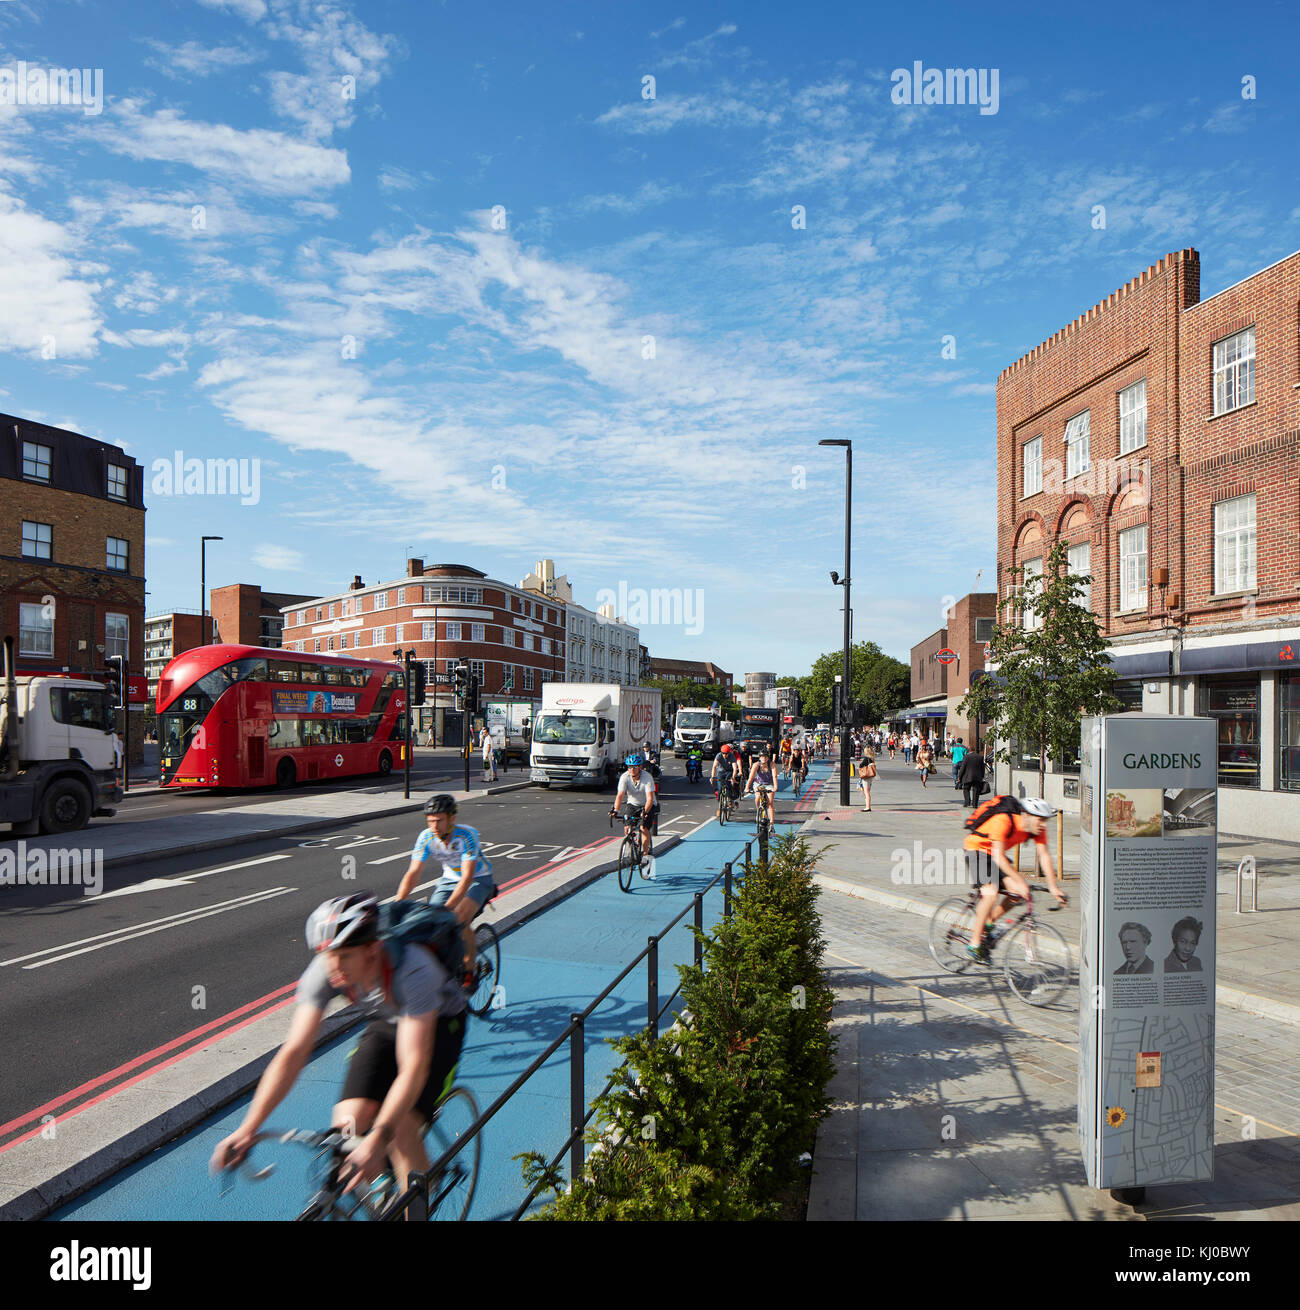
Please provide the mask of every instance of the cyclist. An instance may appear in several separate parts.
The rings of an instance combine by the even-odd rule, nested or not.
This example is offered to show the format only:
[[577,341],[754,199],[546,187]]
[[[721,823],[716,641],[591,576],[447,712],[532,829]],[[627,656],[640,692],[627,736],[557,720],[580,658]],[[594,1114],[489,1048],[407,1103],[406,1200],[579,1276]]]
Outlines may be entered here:
[[710,778],[715,794],[720,792],[722,786],[731,787],[731,796],[735,797],[735,787],[739,770],[739,756],[730,743],[724,743],[714,759]]
[[786,777],[790,777],[790,769],[793,751],[791,740],[788,736],[783,736],[780,747],[782,769]]
[[765,748],[756,762],[751,766],[745,787],[747,795],[750,791],[755,791],[766,806],[769,825],[774,829],[774,795],[776,788],[776,776],[771,761],[770,754]]
[[644,767],[644,758],[639,754],[631,754],[626,759],[627,771],[620,776],[616,798],[609,814],[616,815],[627,800],[629,811],[625,824],[625,835],[629,835],[634,826],[640,825],[642,857],[646,859],[651,857],[652,834],[658,817],[658,790],[654,779]]
[[243,1162],[265,1120],[289,1092],[310,1058],[328,1001],[340,994],[367,1007],[372,1019],[351,1056],[340,1100],[333,1110],[332,1126],[351,1129],[360,1142],[346,1159],[352,1176],[347,1191],[380,1175],[390,1157],[398,1180],[405,1187],[409,1174],[429,1169],[422,1137],[440,1099],[451,1086],[469,1018],[463,991],[430,950],[408,945],[396,967],[387,945],[378,936],[378,901],[366,891],[324,902],[307,920],[306,940],[315,957],[299,980],[290,1032],[260,1079],[254,1098],[239,1127],[216,1146],[210,1163],[213,1173]]
[[473,973],[476,945],[472,922],[496,890],[491,865],[482,854],[479,833],[474,827],[455,823],[457,803],[451,794],[438,794],[428,799],[424,808],[426,827],[415,843],[410,863],[398,886],[395,899],[402,900],[412,894],[427,861],[441,863],[443,873],[429,898],[429,903],[444,906],[455,913],[462,927],[467,974]]
[[789,771],[793,781],[793,785],[796,790],[802,785],[806,770],[802,743],[793,745],[790,758]]
[[[1007,851],[1030,839],[1037,847],[1037,861],[1046,876],[1050,893],[1062,905],[1068,904],[1068,898],[1059,886],[1047,839],[1046,823],[1056,812],[1051,804],[1040,798],[1029,798],[1019,802],[1020,812],[994,813],[971,832],[965,841],[967,867],[980,894],[967,952],[982,965],[990,962],[984,938],[985,926],[994,922],[1029,894],[1028,883],[1007,857]],[[993,796],[988,804],[1004,799]]]

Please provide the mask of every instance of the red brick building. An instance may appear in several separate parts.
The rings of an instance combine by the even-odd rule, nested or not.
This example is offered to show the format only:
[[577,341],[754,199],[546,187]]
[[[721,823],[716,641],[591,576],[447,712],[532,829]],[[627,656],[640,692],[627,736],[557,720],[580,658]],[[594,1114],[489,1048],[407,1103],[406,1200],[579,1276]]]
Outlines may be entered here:
[[[449,674],[459,662],[470,664],[484,694],[498,696],[509,686],[512,695],[540,698],[543,681],[564,681],[565,606],[560,602],[495,579],[466,565],[444,564],[426,567],[421,559],[409,559],[405,579],[365,585],[358,575],[347,590],[284,609],[284,648],[341,654],[354,652],[364,659],[393,659],[394,649],[415,650],[415,658],[426,662],[427,672]],[[438,741],[451,745],[441,716],[454,711],[454,691],[441,687],[438,697]],[[428,731],[434,716],[433,690],[418,715],[419,731]]]
[[222,643],[281,648],[283,644],[284,608],[313,600],[311,596],[282,593],[265,593],[256,584],[234,584],[211,590],[209,601],[209,613],[216,632],[215,640]]
[[155,698],[158,681],[164,668],[177,655],[201,645],[213,643],[214,637],[214,621],[211,615],[204,616],[188,611],[178,611],[169,613],[147,616],[145,620],[144,665],[150,700]]
[[1220,826],[1227,832],[1300,832],[1300,616],[1300,256],[1294,254],[1202,301],[1199,254],[1189,248],[1166,256],[1002,372],[997,387],[999,596],[1011,594],[1013,565],[1039,571],[1053,542],[1064,541],[1072,550],[1072,571],[1091,575],[1089,602],[1109,640],[1123,700],[1131,709],[1214,717],[1220,722]]
[[[942,740],[949,734],[962,737],[964,744],[970,745],[976,740],[976,725],[960,713],[958,707],[968,691],[973,675],[984,670],[984,644],[993,637],[997,599],[996,593],[970,593],[952,605],[948,612],[948,624],[913,647],[910,653],[912,705],[895,717],[895,724],[901,723]],[[946,648],[958,657],[947,665],[935,657]]]
[[650,676],[657,679],[672,680],[684,679],[704,685],[717,685],[723,688],[727,698],[731,700],[733,693],[733,676],[709,661],[675,660],[655,657],[650,659]]

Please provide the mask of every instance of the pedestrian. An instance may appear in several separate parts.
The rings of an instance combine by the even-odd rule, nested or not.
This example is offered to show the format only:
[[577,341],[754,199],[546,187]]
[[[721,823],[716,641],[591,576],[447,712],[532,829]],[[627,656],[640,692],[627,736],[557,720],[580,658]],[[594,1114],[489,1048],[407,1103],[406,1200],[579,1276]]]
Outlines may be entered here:
[[954,789],[960,789],[960,784],[958,780],[962,761],[968,752],[961,737],[957,737],[951,746],[952,770]]
[[933,756],[928,739],[922,741],[917,751],[916,766],[921,778],[923,787],[927,787],[929,774],[933,766]]
[[887,745],[891,761],[895,760],[895,754],[897,747],[897,734],[891,732],[888,738]]
[[904,733],[902,740],[902,744],[903,758],[905,765],[911,765],[912,745],[911,733]]
[[959,772],[958,778],[963,791],[964,805],[972,810],[979,804],[984,785],[985,771],[985,759],[978,751],[970,750],[964,756]]
[[876,767],[874,757],[870,750],[865,750],[859,763],[858,772],[859,783],[863,796],[863,812],[870,812],[872,808],[871,801],[871,784],[876,775]]
[[496,781],[497,777],[492,738],[485,724],[481,731],[480,740],[480,747],[483,765],[483,782]]

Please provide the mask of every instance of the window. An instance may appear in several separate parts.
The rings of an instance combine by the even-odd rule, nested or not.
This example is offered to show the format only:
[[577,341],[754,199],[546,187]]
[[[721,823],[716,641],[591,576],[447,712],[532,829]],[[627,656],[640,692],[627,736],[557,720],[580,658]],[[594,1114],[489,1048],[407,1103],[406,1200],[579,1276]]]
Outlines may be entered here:
[[421,624],[422,640],[430,642],[437,641],[436,622],[426,622]]
[[[1039,588],[1043,571],[1043,559],[1039,558],[1023,562],[1022,590],[1025,595],[1034,595]],[[1042,626],[1042,617],[1024,607],[1021,616],[1021,625],[1023,630],[1032,631]]]
[[454,673],[457,666],[457,661],[453,659],[449,659],[445,661],[445,673],[448,678],[454,677]]
[[22,530],[22,553],[24,557],[51,560],[52,556],[52,525],[42,523],[23,521]]
[[511,628],[503,627],[502,632],[502,640],[504,646],[511,647],[515,647],[515,631]]
[[1121,712],[1141,712],[1143,708],[1143,680],[1117,680],[1112,683],[1111,693],[1121,702],[1122,708]]
[[1250,327],[1213,345],[1214,414],[1218,415],[1254,402],[1255,344],[1254,328]]
[[23,478],[47,483],[51,481],[51,465],[52,447],[32,442],[23,442]]
[[1247,679],[1205,679],[1199,688],[1200,714],[1217,720],[1218,762],[1218,781],[1220,786],[1259,787],[1259,741],[1260,737],[1259,680],[1258,676]]
[[315,617],[316,621],[321,621],[322,617],[322,609],[318,607],[315,611]]
[[46,656],[53,656],[54,622],[53,607],[35,604],[20,604],[19,654]]
[[106,569],[126,572],[128,561],[128,541],[108,536],[106,544]]
[[1253,493],[1215,504],[1214,511],[1215,593],[1220,594],[1250,589],[1256,587],[1256,498]]
[[339,645],[340,650],[344,650],[348,649],[348,634],[340,634]]
[[411,625],[404,625],[399,623],[394,626],[394,644],[399,647],[404,639],[404,629]]
[[481,623],[475,623],[471,625],[471,640],[474,642],[483,642],[485,639],[485,625]]
[[522,637],[522,649],[530,651],[534,649],[534,639],[532,634],[528,633],[524,633]]
[[384,591],[376,593],[373,608],[377,610],[388,608],[388,593]]
[[1120,611],[1143,608],[1147,605],[1148,554],[1147,549],[1147,525],[1141,525],[1119,533],[1120,577]]
[[423,602],[426,604],[436,603],[442,599],[442,591],[441,587],[430,585],[426,585],[423,589]]
[[982,643],[991,641],[994,635],[996,624],[996,618],[977,618],[975,624],[975,641]]
[[127,471],[125,467],[110,463],[107,466],[107,494],[109,498],[122,501],[127,500]]
[[472,676],[476,679],[481,687],[484,682],[484,662],[481,660],[473,660],[469,662]]
[[539,638],[539,644],[540,654],[549,655],[552,653],[551,646],[551,640],[545,637]]
[[1279,719],[1278,726],[1279,757],[1278,766],[1278,790],[1300,792],[1300,674],[1286,673],[1279,678],[1277,693]]
[[129,656],[128,640],[129,628],[128,616],[124,614],[108,613],[105,617],[105,657],[118,656],[125,658]]
[[384,645],[386,640],[386,628],[381,627],[373,630],[371,644],[376,647]]
[[528,665],[523,668],[523,690],[532,691],[534,684],[534,669]]
[[1022,467],[1023,497],[1029,497],[1042,491],[1042,440],[1041,435],[1026,443],[1022,449]]
[[1146,445],[1146,380],[1142,379],[1118,393],[1120,422],[1120,454],[1127,453]]
[[340,617],[349,617],[350,600],[345,599],[341,603]]
[[1068,571],[1073,574],[1083,575],[1086,579],[1082,586],[1082,594],[1076,598],[1078,603],[1087,609],[1091,609],[1091,589],[1090,542],[1068,547]]
[[314,639],[313,653],[319,653],[321,650],[321,639]]
[[327,640],[327,651],[331,652],[335,650],[335,638],[331,635]]
[[1067,451],[1067,478],[1071,478],[1085,472],[1089,467],[1090,429],[1090,411],[1086,410],[1070,420],[1066,426],[1065,439]]
[[460,641],[462,624],[458,621],[449,621],[446,625],[446,639],[449,641]]
[[336,616],[336,607],[335,603],[329,603],[328,608],[328,618],[333,620]]

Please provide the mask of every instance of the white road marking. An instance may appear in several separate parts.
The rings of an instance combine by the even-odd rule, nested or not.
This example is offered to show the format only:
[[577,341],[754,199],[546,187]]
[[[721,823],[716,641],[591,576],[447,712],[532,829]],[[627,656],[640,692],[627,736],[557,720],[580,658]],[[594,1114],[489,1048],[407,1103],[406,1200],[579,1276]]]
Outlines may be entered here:
[[[22,963],[25,969],[35,968],[172,927],[181,926],[189,922],[233,909],[243,908],[298,889],[279,887],[201,908],[167,916],[137,925],[132,925],[0,962],[0,968]],[[33,965],[23,961],[37,960]],[[41,961],[40,956],[53,956]]]
[[409,852],[404,850],[398,853],[377,859],[367,861],[367,866],[380,865],[401,860],[409,860],[410,856]]
[[133,894],[170,887],[187,887],[192,881],[217,874],[290,858],[288,854],[276,854],[197,873],[182,875],[171,878],[152,879],[142,883],[101,894],[97,897],[86,898],[81,904],[88,904],[105,899]]

